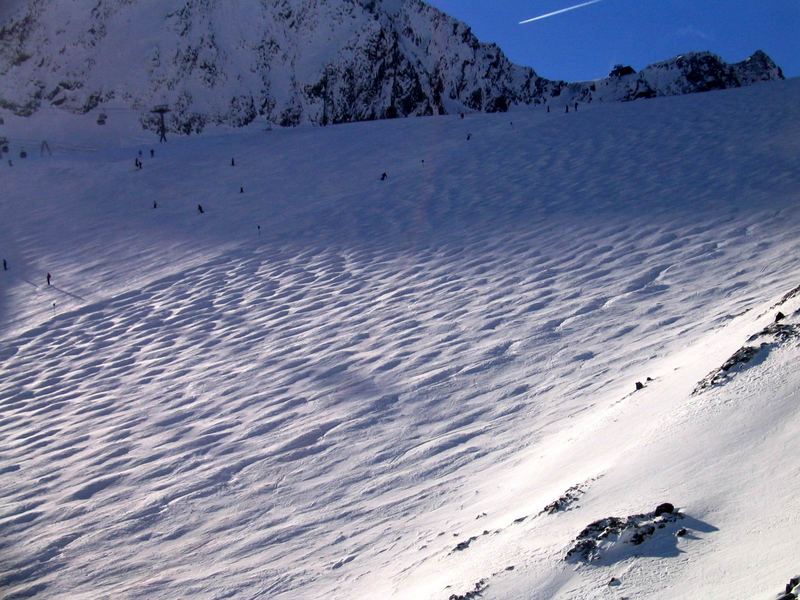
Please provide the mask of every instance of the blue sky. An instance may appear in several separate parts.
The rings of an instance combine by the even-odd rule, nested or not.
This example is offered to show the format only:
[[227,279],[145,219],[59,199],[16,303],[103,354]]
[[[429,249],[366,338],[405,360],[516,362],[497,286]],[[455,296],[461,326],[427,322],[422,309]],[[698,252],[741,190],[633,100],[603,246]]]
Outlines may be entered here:
[[587,0],[426,0],[431,4],[469,24],[481,41],[496,42],[513,62],[533,67],[543,77],[570,80],[594,79],[606,75],[616,63],[629,64],[638,70],[648,64],[693,50],[710,50],[729,62],[741,61],[757,49],[765,50],[782,68],[787,77],[800,75],[800,0],[602,0],[588,6],[523,25],[520,21],[582,3]]

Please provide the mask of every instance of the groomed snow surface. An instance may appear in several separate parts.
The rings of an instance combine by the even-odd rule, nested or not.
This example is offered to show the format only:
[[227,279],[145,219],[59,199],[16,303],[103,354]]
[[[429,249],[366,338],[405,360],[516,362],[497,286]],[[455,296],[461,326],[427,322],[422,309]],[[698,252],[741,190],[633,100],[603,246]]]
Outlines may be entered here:
[[[797,497],[800,492],[800,348],[796,337],[747,342],[783,311],[787,325],[800,323],[800,296],[782,298],[800,283],[800,80],[729,91],[614,105],[585,106],[568,114],[543,112],[435,117],[318,128],[223,131],[156,144],[156,137],[127,126],[125,111],[109,111],[109,124],[50,111],[30,119],[4,118],[14,166],[2,163],[0,251],[10,270],[0,273],[0,594],[7,598],[108,598],[445,599],[479,589],[483,599],[618,598],[773,598],[799,570]],[[581,530],[598,519],[648,513],[669,501],[684,515],[636,545],[608,537],[595,560],[563,560]],[[747,344],[759,347],[755,358],[730,370],[724,383],[694,394],[696,384]],[[541,511],[577,484],[560,511]],[[39,156],[40,140],[47,139],[54,156]],[[144,168],[132,166],[141,148]]]

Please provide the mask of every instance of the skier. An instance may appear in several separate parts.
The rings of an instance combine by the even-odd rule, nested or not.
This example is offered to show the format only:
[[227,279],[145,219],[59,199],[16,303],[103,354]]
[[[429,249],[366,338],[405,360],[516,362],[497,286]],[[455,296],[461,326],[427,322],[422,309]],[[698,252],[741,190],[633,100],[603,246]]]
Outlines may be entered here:
[[550,113],[550,108],[548,104],[547,109],[547,113]]
[[203,214],[204,212],[204,210],[201,204],[198,204],[197,207],[199,214]]
[[388,176],[386,172],[383,172],[380,178],[381,181],[387,180]]
[[8,270],[7,262],[6,259],[3,259],[3,270],[6,271]]
[[569,105],[566,105],[565,108],[565,113],[569,113]]
[[466,139],[468,142],[471,138],[471,133],[468,133]]
[[257,225],[257,229],[259,237],[261,234],[261,226],[259,225]]
[[156,209],[157,209],[157,202],[155,199],[153,202],[153,207],[151,208]]
[[47,281],[47,285],[50,286],[51,284],[51,274],[48,272],[46,277]]
[[231,165],[232,167],[235,166],[235,161],[233,157],[232,157],[231,161]]
[[150,155],[152,159],[154,156],[154,149],[150,149]]
[[574,105],[574,109],[577,113],[578,108],[578,104],[577,101]]
[[240,186],[240,194],[243,194],[244,192],[243,186]]

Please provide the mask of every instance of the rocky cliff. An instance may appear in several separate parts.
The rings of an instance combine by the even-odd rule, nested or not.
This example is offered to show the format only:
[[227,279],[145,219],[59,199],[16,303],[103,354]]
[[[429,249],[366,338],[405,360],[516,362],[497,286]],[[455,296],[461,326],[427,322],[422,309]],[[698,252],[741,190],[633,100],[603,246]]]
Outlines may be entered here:
[[84,113],[107,106],[124,107],[138,112],[144,126],[155,126],[150,110],[157,105],[169,106],[168,126],[172,131],[199,132],[209,123],[243,126],[259,118],[285,126],[307,123],[320,124],[465,111],[504,111],[518,105],[547,104],[559,107],[576,102],[621,101],[734,87],[782,77],[780,69],[761,51],[741,63],[729,65],[711,53],[689,54],[636,71],[618,68],[607,78],[592,82],[569,83],[540,78],[533,69],[512,64],[496,45],[481,43],[467,26],[419,0],[160,0],[97,0],[89,4],[67,0],[27,0],[6,16],[0,29],[0,107],[27,116],[46,106]]

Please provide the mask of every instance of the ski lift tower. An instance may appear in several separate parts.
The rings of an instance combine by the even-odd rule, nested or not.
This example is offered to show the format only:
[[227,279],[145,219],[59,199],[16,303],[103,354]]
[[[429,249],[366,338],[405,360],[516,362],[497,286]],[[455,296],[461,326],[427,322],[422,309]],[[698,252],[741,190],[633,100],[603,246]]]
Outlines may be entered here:
[[159,142],[166,142],[166,129],[164,117],[165,113],[171,112],[167,105],[157,105],[149,112],[156,114],[158,114],[160,118],[159,123],[159,133],[160,137]]

